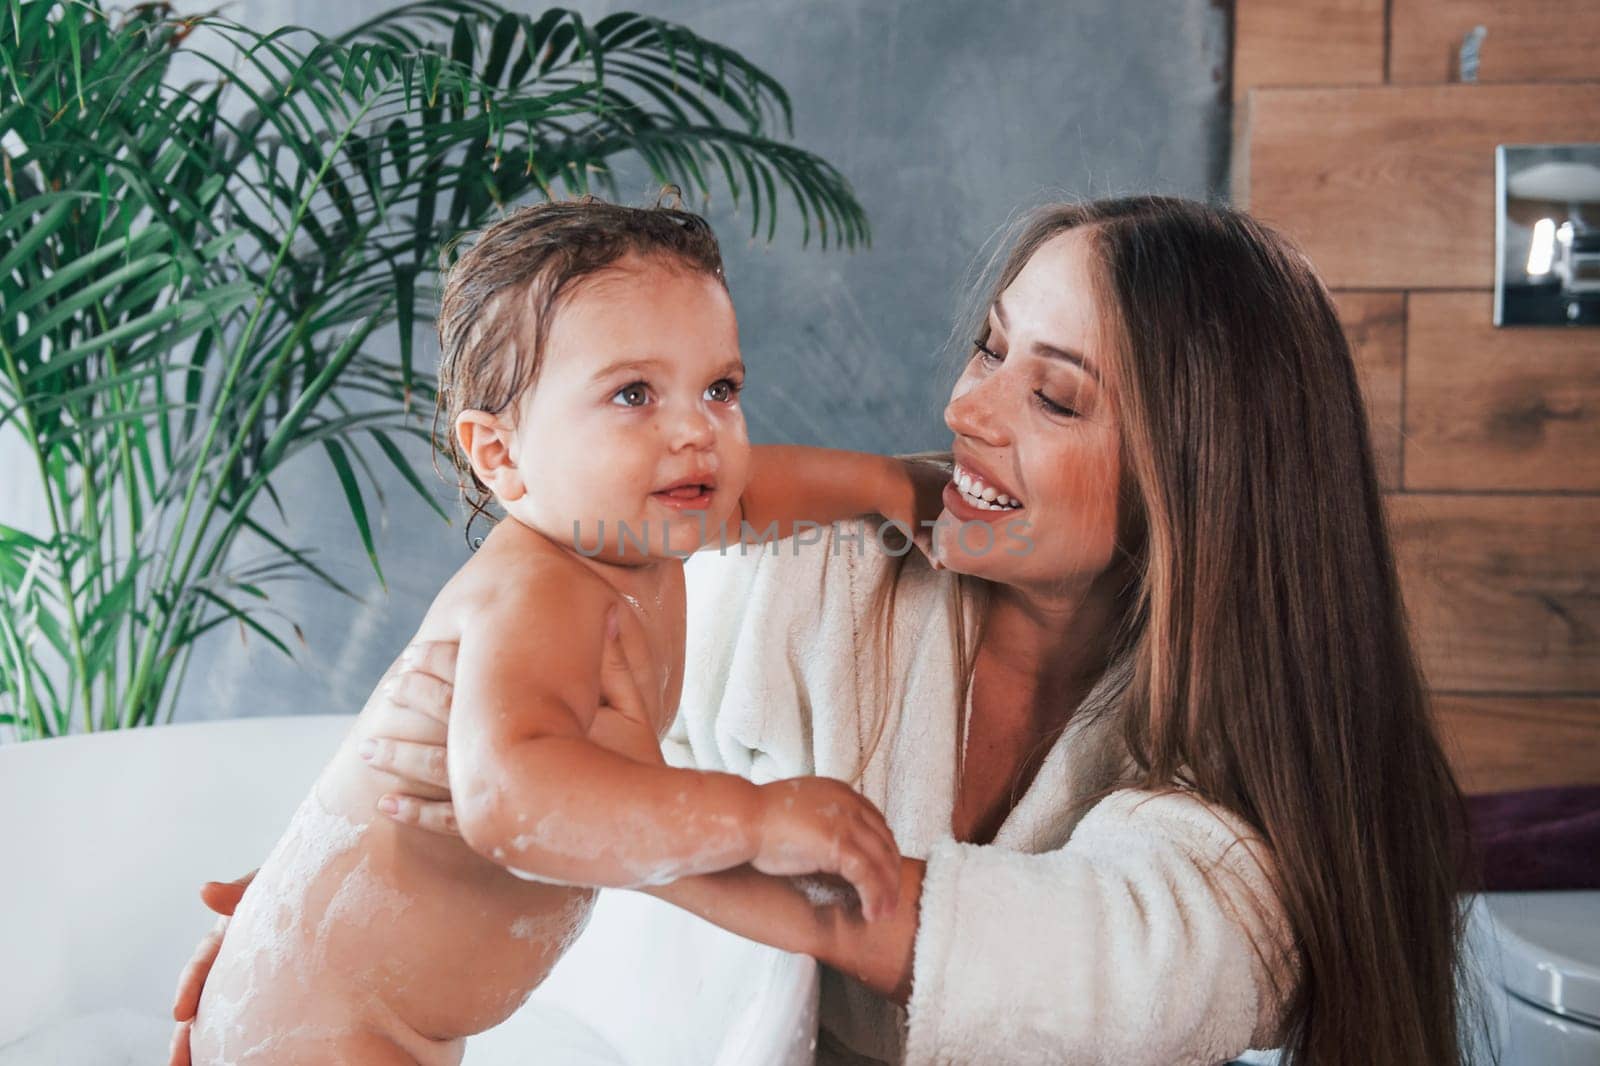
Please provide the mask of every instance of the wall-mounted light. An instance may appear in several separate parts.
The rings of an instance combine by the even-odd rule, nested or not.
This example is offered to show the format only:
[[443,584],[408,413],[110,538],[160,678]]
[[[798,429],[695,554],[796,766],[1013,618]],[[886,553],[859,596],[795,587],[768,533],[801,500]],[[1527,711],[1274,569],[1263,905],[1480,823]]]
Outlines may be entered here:
[[1600,144],[1565,145],[1501,145],[1496,150],[1497,191],[1495,325],[1600,325]]
[[[1527,260],[1526,273],[1531,278],[1544,276],[1550,272],[1554,257],[1556,238],[1556,226],[1554,220],[1542,217],[1534,226],[1531,244]],[[1563,226],[1570,228],[1570,223]]]

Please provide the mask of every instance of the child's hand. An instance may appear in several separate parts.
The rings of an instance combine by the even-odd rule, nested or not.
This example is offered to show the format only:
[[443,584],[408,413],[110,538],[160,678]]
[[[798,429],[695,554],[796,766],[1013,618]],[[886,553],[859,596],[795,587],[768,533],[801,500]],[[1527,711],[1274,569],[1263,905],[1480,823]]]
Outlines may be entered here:
[[938,570],[944,568],[936,553],[931,524],[939,518],[944,508],[942,496],[945,486],[950,482],[950,471],[942,465],[924,461],[901,459],[904,469],[912,489],[913,499],[912,541],[928,560],[932,569]]
[[750,865],[764,873],[781,876],[820,873],[838,874],[852,885],[860,899],[863,917],[871,921],[893,910],[899,897],[900,852],[885,821],[875,806],[843,782],[823,777],[804,777],[773,782],[759,788],[758,850]]

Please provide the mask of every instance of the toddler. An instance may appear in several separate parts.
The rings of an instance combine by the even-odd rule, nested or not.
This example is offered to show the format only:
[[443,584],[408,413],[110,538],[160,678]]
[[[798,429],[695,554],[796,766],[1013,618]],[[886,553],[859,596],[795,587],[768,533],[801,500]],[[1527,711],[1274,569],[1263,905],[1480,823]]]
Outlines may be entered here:
[[[414,639],[460,643],[446,767],[461,836],[436,835],[375,816],[374,804],[393,780],[368,768],[358,754],[366,724],[360,716],[243,897],[203,993],[190,1044],[194,1063],[459,1063],[467,1036],[496,1025],[519,1007],[583,928],[598,887],[640,887],[747,865],[765,873],[838,875],[854,888],[867,919],[890,909],[898,893],[899,853],[879,811],[842,782],[812,776],[757,786],[739,776],[666,767],[658,749],[681,694],[685,637],[684,556],[705,546],[727,551],[862,513],[878,513],[915,529],[915,482],[906,464],[889,458],[819,449],[749,446],[739,399],[745,373],[717,243],[702,218],[668,207],[633,209],[587,200],[522,208],[488,228],[448,272],[439,318],[441,407],[453,432],[448,444],[476,517],[492,499],[505,514],[432,603]],[[646,706],[642,713],[605,706],[600,679],[608,638],[616,640]]]

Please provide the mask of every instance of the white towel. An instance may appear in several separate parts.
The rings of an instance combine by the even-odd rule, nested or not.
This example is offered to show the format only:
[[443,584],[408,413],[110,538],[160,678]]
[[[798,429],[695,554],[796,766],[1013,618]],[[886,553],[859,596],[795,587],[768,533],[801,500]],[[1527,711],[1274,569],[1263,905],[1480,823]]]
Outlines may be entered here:
[[808,773],[853,780],[880,713],[888,717],[859,787],[883,810],[903,853],[927,861],[909,1007],[901,1010],[838,972],[824,971],[821,1010],[824,1045],[841,1043],[869,1061],[907,1063],[1211,1064],[1274,1041],[1282,1012],[1267,974],[1291,974],[1285,923],[1265,877],[1270,856],[1237,819],[1191,796],[1119,791],[1075,819],[1073,801],[1110,787],[1128,759],[1116,720],[1074,720],[1064,732],[990,846],[957,844],[950,829],[955,800],[957,671],[952,653],[949,573],[931,571],[919,556],[907,561],[896,609],[892,693],[881,690],[871,598],[877,577],[890,560],[870,521],[841,525],[814,544],[793,538],[765,547],[702,552],[688,562],[688,644],[683,699],[664,748],[669,763],[738,772],[759,783]]

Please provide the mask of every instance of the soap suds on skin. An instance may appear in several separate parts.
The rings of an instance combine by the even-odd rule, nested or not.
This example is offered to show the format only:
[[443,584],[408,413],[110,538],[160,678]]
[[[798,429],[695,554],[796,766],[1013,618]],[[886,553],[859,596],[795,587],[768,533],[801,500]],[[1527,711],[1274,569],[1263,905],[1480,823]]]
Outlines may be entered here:
[[819,875],[801,875],[790,878],[792,885],[816,908],[837,907],[859,910],[860,903],[858,894],[848,882],[838,878],[830,878]]
[[[306,982],[306,957],[296,949],[295,938],[303,936],[306,897],[330,863],[357,845],[366,827],[325,809],[313,787],[297,809],[286,830],[243,897],[229,930],[229,943],[239,951],[234,961],[248,977],[238,997],[226,997],[214,986],[204,1001],[203,1017],[197,1021],[201,1035],[212,1042],[224,1062],[237,1062],[264,1050],[275,1041],[305,1033],[281,1034],[245,1049],[231,1050],[229,1038],[239,1036],[239,1021],[261,978],[269,981],[293,961],[293,976],[303,987]],[[323,918],[313,945],[313,953],[320,951],[327,918]],[[338,1036],[342,1033],[320,1032],[315,1035]]]
[[593,909],[593,895],[575,895],[555,911],[519,916],[510,926],[511,938],[547,946],[557,955],[563,955],[577,940],[589,923]]
[[[543,816],[526,831],[510,840],[514,852],[547,852],[587,862],[609,856],[622,866],[630,881],[613,887],[638,888],[662,885],[691,875],[724,868],[717,860],[735,851],[745,832],[735,816],[682,811],[688,801],[687,793],[679,792],[671,812],[636,810],[624,813],[613,830],[601,834],[573,825],[554,811]],[[637,841],[657,841],[668,825],[680,826],[685,818],[692,816],[700,824],[699,845],[691,854],[652,861],[633,852]],[[516,860],[496,849],[493,858],[523,880],[554,884],[568,884],[512,865]]]

